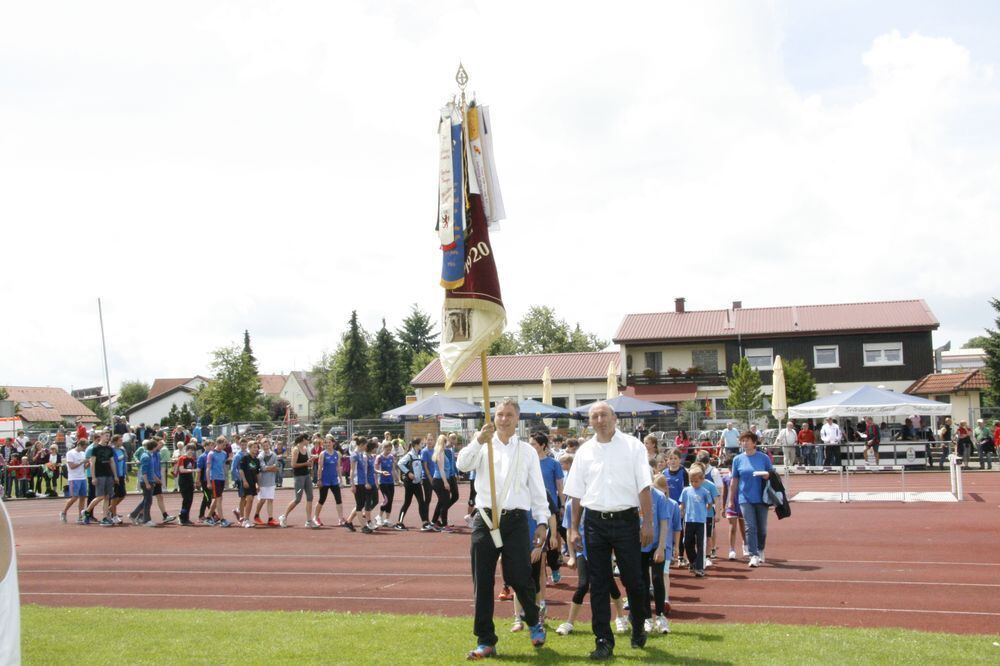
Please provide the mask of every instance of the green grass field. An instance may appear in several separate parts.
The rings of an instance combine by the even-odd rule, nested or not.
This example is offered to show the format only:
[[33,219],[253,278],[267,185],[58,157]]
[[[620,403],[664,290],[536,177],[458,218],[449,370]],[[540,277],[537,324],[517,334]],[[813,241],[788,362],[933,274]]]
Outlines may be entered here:
[[[24,664],[212,664],[280,664],[293,662],[311,664],[445,664],[461,662],[473,643],[470,618],[305,612],[236,612],[86,608],[58,608],[28,605],[22,607],[22,640]],[[889,629],[854,629],[777,625],[736,625],[677,623],[669,636],[651,636],[645,651],[630,649],[627,636],[618,641],[616,662],[696,665],[753,664],[971,664],[1000,663],[1000,636],[968,636]],[[531,647],[526,634],[509,635],[506,625],[498,623],[500,661],[511,663],[584,663],[593,643],[588,625],[567,638],[554,633],[555,622],[550,620],[549,642],[539,651]]]

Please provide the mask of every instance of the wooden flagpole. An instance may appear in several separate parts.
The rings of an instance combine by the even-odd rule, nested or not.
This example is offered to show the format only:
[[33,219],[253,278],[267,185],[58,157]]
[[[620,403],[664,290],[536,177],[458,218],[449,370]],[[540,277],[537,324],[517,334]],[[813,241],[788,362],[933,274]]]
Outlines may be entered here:
[[[492,520],[494,529],[499,529],[499,524],[501,515],[498,509],[495,478],[494,455],[494,450],[492,436],[487,444],[487,452],[489,469],[490,495],[492,511]],[[490,400],[487,369],[487,351],[481,352],[481,365],[482,385],[484,401],[485,425],[491,424],[490,407]]]

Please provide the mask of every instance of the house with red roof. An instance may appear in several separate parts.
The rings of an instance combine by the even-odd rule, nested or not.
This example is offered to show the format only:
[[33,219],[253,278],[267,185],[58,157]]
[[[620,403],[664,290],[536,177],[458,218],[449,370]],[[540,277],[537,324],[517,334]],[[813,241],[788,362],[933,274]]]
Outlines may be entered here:
[[951,372],[933,373],[922,377],[907,388],[904,392],[952,405],[952,417],[956,424],[963,419],[974,425],[982,409],[982,393],[990,388],[984,369],[979,369]]
[[803,359],[816,381],[818,397],[868,384],[902,392],[922,376],[933,372],[932,333],[940,324],[923,299],[855,303],[746,308],[737,300],[728,309],[688,310],[684,298],[677,298],[673,311],[626,315],[613,338],[619,346],[622,360],[621,382],[632,395],[655,402],[670,403],[693,400],[710,402],[713,408],[723,409],[728,392],[726,381],[734,364],[743,356],[761,373],[765,394],[769,394],[774,358],[780,355],[784,361]]

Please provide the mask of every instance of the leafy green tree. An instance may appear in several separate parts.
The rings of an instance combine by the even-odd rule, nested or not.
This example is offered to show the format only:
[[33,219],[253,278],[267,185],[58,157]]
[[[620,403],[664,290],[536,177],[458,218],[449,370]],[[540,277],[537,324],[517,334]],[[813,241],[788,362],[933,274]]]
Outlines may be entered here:
[[987,335],[983,345],[986,355],[986,363],[985,374],[990,386],[986,394],[987,402],[991,405],[1000,405],[1000,331],[1000,299],[993,298],[988,301],[996,313],[995,324],[998,330],[987,329]]
[[410,314],[403,320],[402,325],[396,332],[399,345],[400,366],[407,370],[411,367],[413,358],[418,353],[435,353],[439,333],[430,315],[422,311],[417,304],[412,304]]
[[787,405],[796,405],[816,399],[816,385],[814,377],[810,373],[806,362],[802,359],[797,358],[784,363],[784,368],[786,388]]
[[414,356],[409,367],[407,383],[408,382],[407,390],[410,394],[415,393],[415,389],[410,382],[431,363],[437,358],[436,354],[432,352],[421,352]]
[[518,352],[528,354],[597,351],[605,347],[608,343],[593,334],[585,333],[577,323],[572,329],[564,320],[558,318],[553,308],[546,306],[532,306],[519,323]]
[[315,379],[315,384],[317,395],[317,414],[322,417],[336,414],[336,406],[335,393],[336,383],[335,372],[336,354],[324,353],[319,362],[314,365],[311,372]]
[[399,350],[395,337],[387,328],[384,318],[381,328],[376,335],[374,343],[371,348],[370,366],[372,409],[373,414],[380,414],[385,411],[400,406],[404,400],[403,386],[405,381],[403,375]]
[[760,409],[763,401],[762,384],[760,373],[752,368],[747,358],[743,357],[732,368],[732,373],[728,380],[729,396],[727,400],[727,409],[735,411],[744,411]]
[[93,412],[99,421],[100,424],[110,424],[110,415],[108,409],[96,399],[89,399],[80,401]]
[[517,337],[512,333],[508,332],[504,332],[501,336],[496,339],[491,345],[488,351],[488,355],[492,356],[509,355],[515,355],[519,353],[519,343]]
[[8,393],[5,387],[0,386],[0,400],[4,400],[8,399]]
[[122,382],[117,397],[117,413],[122,414],[134,405],[144,401],[148,398],[150,388],[149,384],[136,380],[127,380]]
[[989,336],[979,335],[981,336],[975,336],[971,338],[962,345],[961,349],[968,349],[985,348],[990,338]]
[[213,416],[216,422],[247,420],[255,406],[260,384],[257,369],[251,355],[236,345],[217,349],[213,353],[213,360],[210,364],[214,372],[214,379],[200,392],[202,404]]
[[369,372],[369,345],[366,333],[359,323],[356,311],[352,311],[348,329],[344,336],[341,346],[336,355],[333,371],[334,393],[338,414],[345,418],[359,418],[372,415],[372,390]]

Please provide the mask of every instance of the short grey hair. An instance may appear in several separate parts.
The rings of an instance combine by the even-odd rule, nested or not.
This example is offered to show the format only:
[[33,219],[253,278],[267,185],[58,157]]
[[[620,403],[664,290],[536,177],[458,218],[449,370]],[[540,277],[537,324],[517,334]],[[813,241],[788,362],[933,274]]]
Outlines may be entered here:
[[588,416],[594,412],[596,408],[602,407],[606,407],[614,416],[615,414],[614,410],[610,406],[608,402],[603,400],[599,400],[591,404],[588,410]]
[[502,408],[507,406],[511,406],[519,416],[520,414],[520,409],[519,404],[517,400],[511,397],[504,397],[497,402],[494,410],[494,414]]

